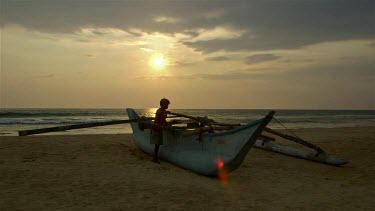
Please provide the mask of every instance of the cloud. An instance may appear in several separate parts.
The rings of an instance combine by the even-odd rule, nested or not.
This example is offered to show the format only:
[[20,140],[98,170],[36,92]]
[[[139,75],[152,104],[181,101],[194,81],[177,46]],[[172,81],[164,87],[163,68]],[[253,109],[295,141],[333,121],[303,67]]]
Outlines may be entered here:
[[210,80],[221,80],[225,81],[236,80],[242,80],[253,79],[257,77],[253,74],[249,73],[231,72],[230,73],[216,74],[197,74],[194,76],[201,79]]
[[150,53],[154,51],[153,49],[147,48],[141,48],[139,49],[145,52]]
[[[374,13],[374,0],[327,0],[275,1],[270,0],[260,1],[226,1],[222,0],[216,1],[211,0],[193,1],[167,1],[161,0],[115,1],[59,0],[36,0],[32,1],[2,1],[2,16],[0,22],[1,27],[11,24],[20,25],[32,30],[54,33],[74,33],[83,28],[102,28],[117,29],[135,35],[162,33],[171,35],[178,34],[189,34],[191,38],[180,42],[198,51],[206,53],[221,51],[254,51],[284,49],[297,49],[309,45],[325,42],[361,39],[373,39]],[[104,36],[106,31],[90,31],[97,36]]]
[[224,27],[219,26],[221,27],[216,27],[212,29],[202,29],[192,30],[193,32],[195,31],[197,35],[197,36],[190,40],[190,42],[204,41],[213,40],[228,40],[235,39],[241,36],[244,32],[244,30],[237,30]]
[[168,76],[162,75],[160,76],[142,76],[136,77],[136,79],[145,80],[168,80],[172,79],[179,80],[185,80],[198,79],[192,75],[188,76],[190,75],[182,76]]
[[210,11],[207,11],[204,15],[203,13],[203,17],[207,18],[208,19],[216,19],[222,17],[225,13],[225,11],[223,10],[214,10]]
[[47,75],[43,75],[36,77],[39,78],[51,78],[55,76],[55,74],[49,74]]
[[250,65],[260,63],[276,60],[280,58],[280,56],[277,56],[273,54],[255,54],[257,55],[248,56],[245,61],[246,64]]
[[177,61],[172,64],[170,65],[173,66],[184,67],[191,66],[195,65],[199,63],[199,61],[194,61],[196,62],[192,61],[193,62],[185,61]]
[[224,73],[210,74],[202,74],[180,75],[172,75],[168,76],[164,75],[154,76],[140,76],[135,79],[146,80],[217,80],[215,81],[221,80],[225,81],[234,80],[238,80],[259,79],[263,79],[271,77],[273,77],[272,75],[262,72],[252,72],[245,70],[236,70],[232,71],[228,71]]
[[83,56],[91,58],[95,58],[95,55],[91,54],[86,54]]
[[209,57],[204,60],[208,61],[225,61],[230,60],[230,58],[225,56],[219,56],[215,57]]
[[159,22],[170,23],[176,23],[180,21],[176,18],[171,17],[159,16],[160,17],[155,17],[153,20],[156,22],[161,23]]
[[315,62],[318,60],[310,59],[285,59],[280,62],[285,63],[292,64],[299,63],[310,63]]

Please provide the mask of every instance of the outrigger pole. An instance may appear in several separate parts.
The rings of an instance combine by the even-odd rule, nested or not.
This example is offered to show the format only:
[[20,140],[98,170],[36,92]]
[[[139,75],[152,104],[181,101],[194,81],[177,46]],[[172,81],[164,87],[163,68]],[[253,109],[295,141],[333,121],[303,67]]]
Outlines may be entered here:
[[[61,126],[46,128],[28,130],[24,130],[18,131],[19,136],[26,136],[35,134],[39,134],[52,132],[56,132],[69,130],[87,128],[102,126],[112,125],[119,124],[124,124],[134,122],[149,120],[153,120],[155,118],[149,117],[145,117],[144,119],[138,120],[132,119],[134,120],[116,120],[101,122],[97,122],[80,124]],[[215,124],[213,120],[207,118],[201,117],[194,117],[182,114],[172,113],[170,114],[175,115],[167,118],[182,117],[189,118],[201,123],[204,121],[208,123],[208,122],[213,124],[223,126],[228,125],[228,126],[232,124],[220,124],[218,123]],[[238,125],[240,124],[233,124],[231,125],[233,126]]]
[[37,129],[27,130],[18,131],[19,136],[25,136],[34,134],[38,134],[52,132],[64,131],[68,130],[77,129],[94,127],[110,125],[119,124],[123,124],[133,122],[137,120],[114,120],[112,121],[102,122],[98,122],[81,124],[71,125],[61,126],[46,128]]

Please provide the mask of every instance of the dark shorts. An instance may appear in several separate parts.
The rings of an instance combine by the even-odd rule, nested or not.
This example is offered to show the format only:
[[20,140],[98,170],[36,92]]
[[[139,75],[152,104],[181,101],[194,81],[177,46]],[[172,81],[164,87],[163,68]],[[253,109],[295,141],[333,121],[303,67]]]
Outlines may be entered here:
[[162,145],[163,143],[163,138],[161,133],[156,133],[152,131],[151,132],[150,139],[150,143],[153,144],[158,144]]

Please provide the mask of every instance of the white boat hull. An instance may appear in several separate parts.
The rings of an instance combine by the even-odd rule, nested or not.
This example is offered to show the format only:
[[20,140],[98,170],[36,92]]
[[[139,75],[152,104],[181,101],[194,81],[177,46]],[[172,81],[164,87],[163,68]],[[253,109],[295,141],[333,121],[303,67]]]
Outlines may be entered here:
[[[219,168],[224,170],[228,173],[238,168],[262,131],[271,119],[272,115],[267,117],[225,132],[213,133],[204,132],[199,135],[194,135],[186,136],[179,134],[175,134],[171,131],[163,131],[163,144],[160,148],[159,153],[159,158],[203,175],[214,176],[218,175]],[[130,124],[133,131],[133,138],[136,145],[146,153],[153,155],[155,145],[150,143],[150,129],[145,129],[142,131],[139,127],[137,121]],[[130,119],[139,119],[138,114],[132,109],[127,108],[127,112]],[[222,162],[224,167],[218,166],[218,161]]]

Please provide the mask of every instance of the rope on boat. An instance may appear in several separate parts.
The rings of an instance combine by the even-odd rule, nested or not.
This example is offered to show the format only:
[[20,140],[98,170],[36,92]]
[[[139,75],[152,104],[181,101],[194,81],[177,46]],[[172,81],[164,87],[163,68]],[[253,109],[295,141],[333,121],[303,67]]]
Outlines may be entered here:
[[[319,155],[321,153],[326,153],[321,148],[311,143],[304,140],[298,136],[293,132],[290,130],[285,126],[277,119],[274,117],[272,118],[284,128],[292,134],[295,136],[293,137],[285,134],[283,135],[290,138],[287,139],[300,144],[313,149],[317,151],[317,155]],[[268,132],[270,132],[269,130]]]
[[294,135],[296,138],[301,139],[303,139],[298,136],[292,131],[287,128],[286,128],[287,127],[283,125],[279,120],[274,117],[272,118],[283,127],[284,127],[284,129],[285,129]]

